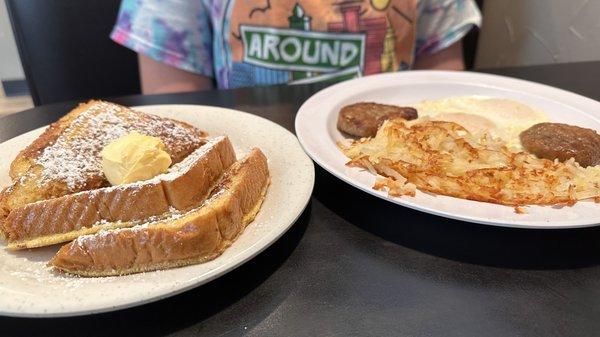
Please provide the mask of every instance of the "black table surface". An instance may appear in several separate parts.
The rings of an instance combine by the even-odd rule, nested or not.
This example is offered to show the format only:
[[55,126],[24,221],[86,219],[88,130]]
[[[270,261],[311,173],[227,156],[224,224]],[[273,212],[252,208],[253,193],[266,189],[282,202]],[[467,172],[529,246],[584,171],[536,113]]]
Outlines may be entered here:
[[[564,230],[522,230],[472,224],[425,214],[389,203],[353,188],[316,166],[316,182],[312,199],[302,216],[283,237],[255,258],[219,279],[179,295],[135,308],[88,316],[52,319],[31,319],[0,317],[0,335],[46,336],[55,335],[106,336],[121,334],[135,335],[282,336],[589,336],[600,335],[600,228]],[[168,103],[213,105],[233,108],[259,115],[280,124],[293,132],[295,114],[301,103],[318,90],[320,86],[276,86],[167,95],[122,97],[111,99],[126,106]],[[600,62],[583,63],[490,70],[486,71],[549,84],[600,100]],[[72,102],[39,107],[0,119],[0,142],[53,121],[76,105]]]

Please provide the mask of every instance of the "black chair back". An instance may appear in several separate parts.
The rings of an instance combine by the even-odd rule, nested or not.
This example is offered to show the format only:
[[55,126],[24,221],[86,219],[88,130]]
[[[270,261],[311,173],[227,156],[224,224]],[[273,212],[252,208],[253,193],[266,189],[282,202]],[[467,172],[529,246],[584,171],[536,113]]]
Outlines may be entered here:
[[[465,65],[466,70],[471,70],[474,68],[476,52],[478,43],[479,35],[479,29],[472,29],[463,39],[463,54]],[[483,0],[475,0],[476,3],[480,11],[483,12]]]
[[17,45],[32,98],[35,105],[70,100],[81,100],[130,94],[140,93],[139,76],[136,54],[110,40],[109,35],[116,20],[120,0],[5,0],[15,35]]

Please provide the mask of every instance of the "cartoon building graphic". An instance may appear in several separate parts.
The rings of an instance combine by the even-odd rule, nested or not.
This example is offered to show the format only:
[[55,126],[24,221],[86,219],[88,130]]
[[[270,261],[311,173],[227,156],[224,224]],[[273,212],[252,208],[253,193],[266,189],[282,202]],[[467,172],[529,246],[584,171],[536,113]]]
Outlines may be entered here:
[[[340,10],[344,21],[338,22],[328,23],[328,32],[350,32],[355,33],[362,32],[366,34],[366,39],[364,67],[363,74],[366,75],[382,72],[383,58],[386,58],[386,65],[389,65],[389,45],[387,50],[388,54],[384,54],[384,43],[386,36],[391,43],[392,51],[393,51],[393,29],[389,28],[386,17],[366,19],[361,18],[360,12],[361,6],[351,5],[347,6],[341,5]],[[392,36],[389,35],[390,29]]]
[[288,19],[289,23],[289,28],[302,30],[305,31],[311,31],[311,17],[305,14],[304,10],[299,4],[295,4],[292,14]]
[[[388,17],[384,16],[368,18],[368,11],[361,11],[362,3],[358,0],[343,0],[334,4],[336,17],[333,22],[327,22],[326,31],[313,31],[313,17],[299,3],[295,3],[288,15],[279,18],[278,26],[266,27],[252,24],[252,19],[239,25],[240,35],[232,37],[241,41],[242,55],[241,59],[232,61],[232,70],[228,76],[230,88],[255,84],[290,83],[314,83],[324,81],[338,81],[388,71],[395,71],[408,65],[402,62],[399,65],[395,51],[397,37]],[[378,3],[383,10],[385,2]]]
[[[289,28],[296,29],[304,31],[311,31],[311,17],[307,15],[302,7],[301,7],[297,2],[292,11],[292,15],[288,17],[289,24]],[[292,80],[298,80],[313,76],[311,72],[298,71],[294,71],[292,74]]]
[[387,32],[385,38],[384,37],[383,51],[381,55],[381,72],[390,72],[398,70],[398,63],[396,58],[395,49],[395,35],[394,30],[389,20],[388,19],[387,28]]

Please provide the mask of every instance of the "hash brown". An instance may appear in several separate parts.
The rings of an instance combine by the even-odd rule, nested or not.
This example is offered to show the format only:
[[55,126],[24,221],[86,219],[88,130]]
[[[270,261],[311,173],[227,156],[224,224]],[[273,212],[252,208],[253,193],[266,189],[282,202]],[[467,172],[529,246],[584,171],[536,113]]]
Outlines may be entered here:
[[539,158],[524,152],[510,152],[503,142],[486,136],[475,138],[465,129],[456,123],[424,120],[414,124],[396,118],[385,122],[374,137],[357,140],[346,147],[342,146],[342,151],[351,159],[348,165],[361,167],[387,178],[378,180],[375,187],[379,189],[387,188],[390,195],[414,195],[415,188],[428,192],[466,199],[513,206],[534,205],[572,204],[580,200],[600,197],[600,167],[583,168],[571,160],[564,163]]

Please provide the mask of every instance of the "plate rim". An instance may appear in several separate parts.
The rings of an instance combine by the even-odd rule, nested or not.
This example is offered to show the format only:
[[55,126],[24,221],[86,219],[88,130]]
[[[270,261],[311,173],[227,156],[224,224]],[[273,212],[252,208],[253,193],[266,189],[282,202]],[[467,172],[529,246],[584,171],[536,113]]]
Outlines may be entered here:
[[[264,117],[240,110],[215,106],[196,104],[152,104],[131,106],[130,108],[147,113],[152,113],[144,110],[158,107],[179,109],[189,107],[214,110],[227,111],[227,113],[239,114],[255,119],[279,129],[298,144],[298,152],[308,169],[305,173],[304,187],[304,193],[300,196],[301,206],[289,213],[296,213],[288,224],[281,226],[278,230],[270,231],[253,244],[237,254],[239,258],[230,260],[234,262],[221,264],[215,268],[200,276],[195,276],[180,283],[170,288],[166,288],[151,295],[113,305],[101,305],[96,308],[90,308],[81,310],[77,309],[69,311],[45,312],[41,309],[25,311],[5,310],[0,307],[0,316],[26,318],[51,318],[84,316],[110,312],[141,306],[177,295],[205,284],[221,277],[249,261],[278,241],[298,220],[307,208],[311,200],[315,181],[315,168],[313,162],[303,149],[294,134],[282,126]],[[48,127],[49,124],[25,132],[4,141],[0,145],[31,132]]]
[[[425,213],[460,221],[489,226],[523,229],[552,230],[584,228],[600,226],[600,222],[582,221],[575,224],[566,224],[550,225],[546,222],[541,221],[524,224],[514,221],[503,222],[486,220],[482,218],[469,216],[463,216],[438,210],[399,198],[388,197],[386,193],[367,187],[341,172],[319,155],[308,143],[309,133],[304,128],[313,106],[323,98],[336,91],[343,91],[361,82],[371,82],[379,81],[383,82],[390,77],[396,81],[400,78],[420,77],[429,75],[434,76],[444,77],[453,81],[460,81],[462,77],[478,77],[485,81],[491,81],[495,80],[517,84],[521,86],[531,86],[536,91],[528,94],[541,98],[548,99],[546,95],[539,94],[539,91],[548,91],[565,96],[569,99],[581,100],[582,103],[600,105],[598,101],[569,91],[541,83],[499,75],[467,71],[419,70],[412,71],[375,74],[338,83],[323,89],[314,94],[301,105],[296,116],[294,124],[296,135],[302,147],[314,162],[337,178],[360,190],[391,203]],[[518,91],[517,89],[477,82],[477,84],[488,88],[497,88],[506,91]],[[581,111],[587,116],[600,121],[599,117],[587,111]],[[418,79],[423,82],[427,82],[422,77]],[[555,102],[564,105],[569,106],[561,102]],[[450,198],[454,197],[444,196]]]

